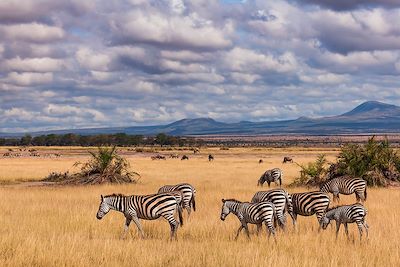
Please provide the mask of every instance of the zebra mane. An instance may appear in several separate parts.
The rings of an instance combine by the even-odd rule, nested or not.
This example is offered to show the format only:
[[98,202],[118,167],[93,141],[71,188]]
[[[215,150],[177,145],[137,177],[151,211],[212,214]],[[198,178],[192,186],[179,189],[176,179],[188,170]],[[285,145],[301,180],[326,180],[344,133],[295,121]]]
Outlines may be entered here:
[[337,207],[331,207],[326,209],[325,213],[326,213],[335,209],[339,207],[340,206],[335,206]]
[[237,203],[241,203],[243,202],[232,198],[230,199],[224,199],[224,202],[229,201],[236,202]]
[[117,197],[117,196],[121,197],[125,197],[126,196],[120,193],[116,194],[117,193],[112,193],[114,194],[104,196],[104,198],[111,197]]

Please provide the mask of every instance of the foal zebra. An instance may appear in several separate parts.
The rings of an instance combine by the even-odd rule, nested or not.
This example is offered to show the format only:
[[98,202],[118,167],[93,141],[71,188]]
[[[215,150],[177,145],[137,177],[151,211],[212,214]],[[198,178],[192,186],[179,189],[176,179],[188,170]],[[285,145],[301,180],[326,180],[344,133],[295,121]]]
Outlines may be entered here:
[[183,196],[182,207],[186,209],[188,213],[189,217],[191,213],[191,207],[193,207],[193,211],[196,211],[195,198],[196,189],[191,185],[187,183],[180,183],[182,184],[172,185],[166,185],[160,188],[159,187],[158,193],[163,193],[175,191],[179,191],[181,192]]
[[290,215],[294,222],[293,208],[292,201],[290,195],[283,189],[275,189],[267,191],[260,191],[255,194],[250,202],[255,203],[267,201],[271,202],[275,205],[276,213],[277,220],[280,227],[284,230],[286,223],[286,216],[285,212],[287,211]]
[[[132,219],[136,225],[142,238],[144,238],[144,233],[139,219],[150,220],[157,219],[162,216],[169,222],[171,229],[170,239],[172,240],[173,237],[177,238],[176,232],[179,224],[183,225],[182,211],[177,201],[176,197],[167,193],[162,194],[144,195],[136,195],[126,196],[119,194],[115,194],[104,196],[101,195],[101,202],[96,217],[100,220],[112,209],[123,213],[126,219],[123,236],[125,237]],[[179,222],[177,222],[174,215],[177,210],[179,217]]]
[[321,227],[321,219],[323,215],[329,206],[330,200],[329,195],[323,192],[317,191],[312,192],[298,193],[291,194],[292,201],[293,207],[293,223],[295,227],[296,224],[297,215],[306,216],[310,216],[315,214]]
[[320,191],[325,192],[329,192],[333,194],[333,200],[339,202],[339,193],[346,195],[349,195],[355,193],[357,202],[362,202],[366,201],[367,197],[367,185],[365,180],[361,178],[339,177],[338,178],[334,178],[327,181],[320,186]]
[[341,224],[344,224],[346,236],[349,238],[348,227],[348,223],[355,223],[357,224],[360,236],[360,242],[362,238],[363,227],[365,228],[367,237],[368,237],[368,225],[365,219],[367,212],[366,208],[362,204],[356,203],[358,204],[340,206],[330,209],[325,213],[321,220],[323,229],[326,229],[332,219],[336,221],[336,238],[337,240],[339,229]]
[[259,178],[257,186],[261,186],[266,182],[267,182],[269,187],[270,187],[271,182],[275,182],[276,185],[278,185],[278,180],[281,187],[282,183],[282,177],[283,173],[281,169],[277,168],[273,168],[275,169],[268,170]]
[[227,215],[231,212],[236,215],[239,220],[241,224],[238,230],[235,239],[236,241],[240,232],[244,228],[248,238],[250,238],[248,227],[248,223],[257,225],[257,234],[259,234],[262,227],[262,223],[264,223],[268,229],[268,238],[272,233],[275,239],[275,229],[273,225],[273,221],[275,216],[275,207],[273,203],[269,202],[251,203],[245,202],[241,202],[237,200],[233,199],[222,199],[223,204],[220,218],[223,222]]

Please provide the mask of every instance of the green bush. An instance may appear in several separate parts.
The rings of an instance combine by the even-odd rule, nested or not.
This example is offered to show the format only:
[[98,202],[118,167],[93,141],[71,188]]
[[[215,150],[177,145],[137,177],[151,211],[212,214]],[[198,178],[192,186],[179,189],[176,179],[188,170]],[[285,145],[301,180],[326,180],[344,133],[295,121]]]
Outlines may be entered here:
[[303,165],[297,164],[299,165],[301,169],[300,173],[300,177],[295,178],[294,182],[291,184],[294,186],[315,186],[319,185],[325,181],[326,180],[327,166],[327,160],[325,155],[323,154],[319,154],[315,162],[308,163],[307,165]]
[[399,174],[400,168],[400,159],[394,149],[390,147],[390,145],[387,139],[383,141],[379,142],[375,140],[375,137],[371,137],[365,145],[354,144],[350,144],[343,147],[338,157],[336,175],[349,175],[355,177],[361,177],[365,179],[370,186],[386,186],[391,181],[399,182],[400,178]]

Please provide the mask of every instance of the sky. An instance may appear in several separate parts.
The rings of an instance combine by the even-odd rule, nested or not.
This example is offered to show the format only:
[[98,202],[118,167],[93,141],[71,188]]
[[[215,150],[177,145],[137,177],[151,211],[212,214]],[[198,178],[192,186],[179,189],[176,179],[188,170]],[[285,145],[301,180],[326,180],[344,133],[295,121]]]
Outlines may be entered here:
[[182,0],[120,0],[0,0],[0,132],[19,132],[58,129],[164,124],[185,118],[209,117],[224,122],[281,120],[304,116],[315,117],[341,114],[368,100],[376,100],[400,106],[400,0],[273,0],[269,1],[201,0],[186,1]]

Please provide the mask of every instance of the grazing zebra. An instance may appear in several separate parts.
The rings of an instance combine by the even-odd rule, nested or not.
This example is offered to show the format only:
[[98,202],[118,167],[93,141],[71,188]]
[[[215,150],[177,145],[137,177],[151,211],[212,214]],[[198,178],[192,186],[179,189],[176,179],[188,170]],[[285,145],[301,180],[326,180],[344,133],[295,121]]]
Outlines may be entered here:
[[209,153],[208,160],[210,161],[214,160],[214,156],[210,154]]
[[267,201],[273,203],[275,206],[276,211],[276,215],[279,226],[283,229],[285,229],[286,221],[286,215],[285,213],[286,211],[291,215],[293,222],[294,220],[292,201],[290,195],[283,189],[274,189],[267,191],[260,191],[256,193],[253,197],[251,201],[252,203],[265,202]]
[[283,163],[287,163],[288,162],[293,163],[293,159],[291,157],[285,156],[283,160]]
[[357,224],[360,236],[360,242],[362,238],[363,227],[365,228],[367,237],[368,237],[368,228],[369,228],[365,219],[367,212],[366,208],[362,204],[356,203],[358,204],[340,206],[330,209],[328,209],[324,215],[321,220],[323,229],[326,229],[332,219],[336,221],[336,238],[337,240],[339,229],[341,224],[344,224],[346,236],[349,238],[348,227],[347,223],[355,223]]
[[227,215],[231,212],[236,215],[239,220],[241,224],[236,234],[235,241],[238,237],[240,232],[244,228],[248,238],[250,238],[248,227],[248,223],[257,225],[257,234],[259,234],[262,227],[262,223],[266,223],[265,224],[268,230],[268,238],[272,233],[275,239],[275,229],[273,225],[273,221],[275,216],[275,207],[273,203],[269,202],[252,203],[246,202],[241,202],[234,199],[230,199],[226,200],[222,199],[223,204],[220,218],[223,222]]
[[258,186],[262,186],[265,182],[267,182],[269,187],[270,187],[271,182],[275,182],[276,185],[278,185],[278,180],[281,187],[282,183],[282,177],[283,173],[281,169],[277,168],[273,168],[275,169],[268,170],[259,178],[258,182]]
[[[139,219],[150,220],[157,219],[162,216],[169,222],[171,229],[170,239],[172,240],[173,237],[177,238],[176,232],[179,224],[183,226],[183,221],[181,209],[175,196],[167,193],[162,194],[144,195],[136,195],[126,196],[119,194],[114,194],[105,196],[101,196],[101,202],[96,217],[100,220],[112,209],[123,213],[126,219],[123,236],[125,237],[132,219],[136,225],[142,238],[144,238],[144,234]],[[179,217],[179,222],[177,222],[174,216],[177,209]]]
[[181,192],[183,197],[182,206],[184,208],[187,210],[189,217],[191,213],[191,208],[193,208],[193,211],[196,211],[195,198],[196,191],[194,187],[191,185],[187,183],[180,183],[182,184],[172,185],[166,185],[160,188],[159,187],[158,193],[164,193],[168,192],[177,191]]
[[293,207],[293,223],[295,227],[296,224],[297,215],[306,216],[310,216],[315,214],[321,227],[321,219],[323,215],[328,208],[330,203],[329,195],[323,192],[317,191],[312,192],[298,193],[291,194],[292,203]]
[[362,202],[366,201],[367,197],[367,186],[366,181],[361,178],[341,177],[337,177],[339,178],[334,178],[327,181],[320,186],[320,191],[325,192],[329,192],[333,194],[333,200],[339,202],[339,193],[346,195],[349,195],[355,193],[357,202]]

